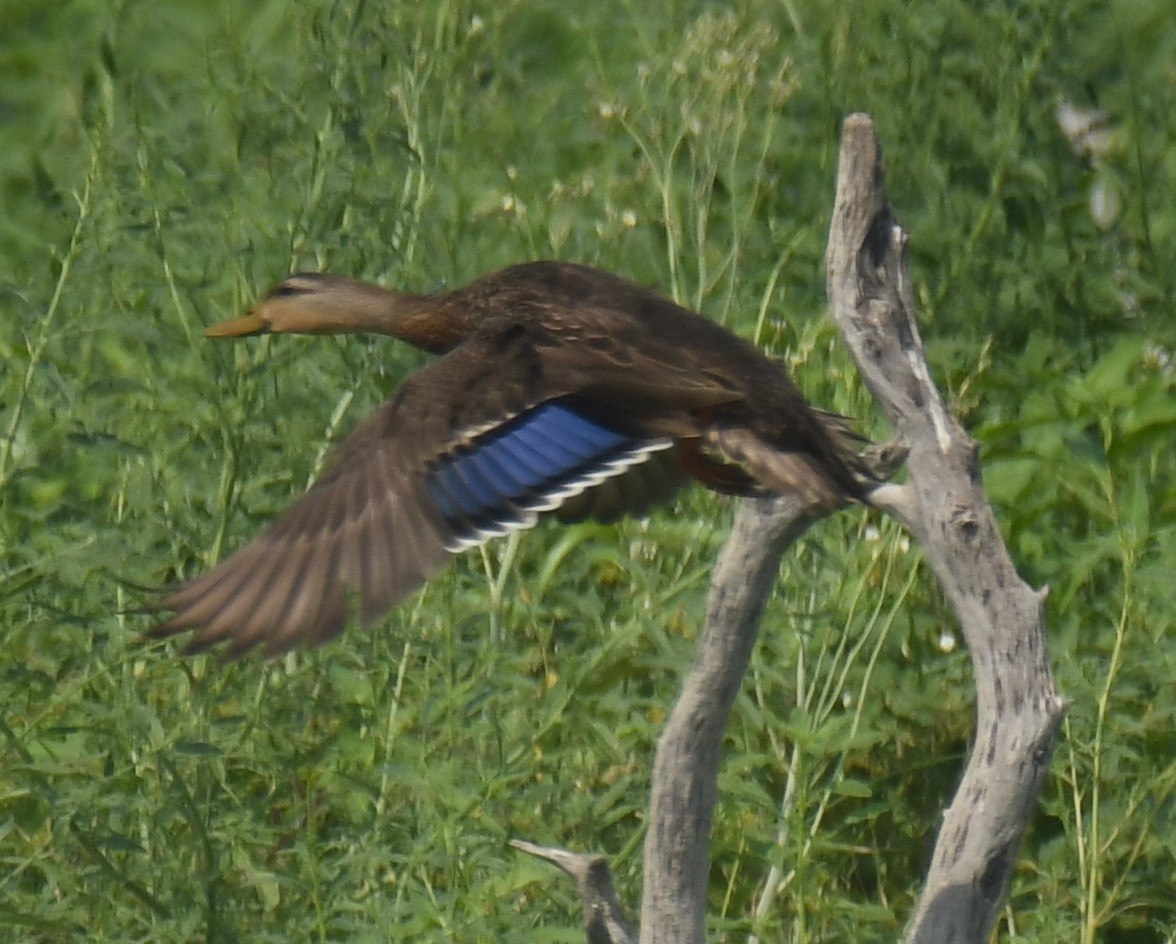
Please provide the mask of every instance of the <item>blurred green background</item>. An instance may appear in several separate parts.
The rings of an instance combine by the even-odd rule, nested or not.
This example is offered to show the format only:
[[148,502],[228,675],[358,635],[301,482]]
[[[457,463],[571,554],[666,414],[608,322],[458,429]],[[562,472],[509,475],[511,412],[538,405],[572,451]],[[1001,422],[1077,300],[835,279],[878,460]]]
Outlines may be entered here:
[[[577,901],[564,877],[506,847],[510,836],[609,854],[624,900],[638,902],[643,815],[655,739],[691,657],[712,564],[731,517],[729,502],[695,490],[647,521],[538,530],[469,554],[371,633],[353,632],[325,650],[226,666],[142,641],[141,588],[194,574],[243,542],[308,485],[331,445],[424,359],[386,340],[281,338],[214,344],[201,336],[293,269],[324,269],[429,291],[529,257],[567,258],[625,273],[711,315],[784,359],[814,402],[854,415],[873,437],[887,435],[824,313],[822,262],[841,119],[852,110],[872,112],[887,150],[891,199],[911,235],[912,271],[933,367],[957,414],[982,444],[986,481],[1013,554],[1028,581],[1052,586],[1047,615],[1059,683],[1073,704],[998,934],[1004,940],[1154,944],[1176,940],[1176,642],[1171,631],[1176,515],[1173,285],[1176,280],[1176,26],[1163,0],[666,3],[448,2],[0,2],[0,923],[20,941],[581,940]],[[789,556],[729,732],[713,846],[711,925],[716,936],[802,942],[894,940],[909,913],[973,726],[970,668],[949,612],[914,546],[890,522],[859,508],[820,525]]]

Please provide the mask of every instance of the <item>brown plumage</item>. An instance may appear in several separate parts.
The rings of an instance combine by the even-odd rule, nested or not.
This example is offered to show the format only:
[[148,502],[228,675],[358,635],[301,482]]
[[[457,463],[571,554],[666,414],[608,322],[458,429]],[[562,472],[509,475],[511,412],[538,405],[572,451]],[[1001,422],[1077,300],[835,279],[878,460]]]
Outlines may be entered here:
[[271,654],[330,639],[346,626],[354,599],[363,623],[370,623],[440,570],[454,553],[497,534],[532,525],[540,512],[553,511],[566,521],[643,513],[691,479],[728,494],[795,493],[829,508],[862,498],[876,484],[857,458],[845,418],[811,408],[778,364],[726,329],[627,280],[573,263],[535,262],[508,268],[450,292],[416,296],[330,275],[291,275],[243,317],[208,329],[210,338],[273,332],[389,334],[442,357],[408,378],[392,398],[341,442],[332,467],[261,535],[208,572],[174,589],[157,607],[173,614],[152,632],[162,636],[196,629],[187,647],[191,652],[225,641],[230,659],[258,645]]

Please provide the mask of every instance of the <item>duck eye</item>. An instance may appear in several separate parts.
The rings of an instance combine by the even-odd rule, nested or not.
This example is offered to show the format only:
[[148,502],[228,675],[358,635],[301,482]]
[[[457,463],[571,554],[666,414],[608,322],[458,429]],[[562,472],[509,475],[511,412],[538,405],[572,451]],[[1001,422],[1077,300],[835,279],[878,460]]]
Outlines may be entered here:
[[284,282],[271,290],[268,295],[269,298],[284,298],[308,293],[309,289],[304,286],[288,282]]

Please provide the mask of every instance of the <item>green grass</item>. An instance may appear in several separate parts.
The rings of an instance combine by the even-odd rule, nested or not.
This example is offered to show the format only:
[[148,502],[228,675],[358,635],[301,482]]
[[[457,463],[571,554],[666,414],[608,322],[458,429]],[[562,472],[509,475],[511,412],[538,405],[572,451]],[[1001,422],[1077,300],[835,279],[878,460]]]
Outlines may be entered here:
[[[987,481],[1013,554],[1029,580],[1052,585],[1048,619],[1060,685],[1074,701],[1040,809],[1023,848],[1002,933],[1009,940],[1158,944],[1176,939],[1176,757],[1171,575],[1176,569],[1172,308],[1176,231],[1171,62],[1176,36],[1163,3],[1033,2],[736,5],[604,3],[569,14],[559,3],[229,3],[211,11],[179,3],[88,2],[46,5],[12,0],[0,43],[0,857],[0,922],[23,941],[579,940],[577,905],[566,879],[506,847],[510,836],[609,853],[624,900],[638,902],[643,814],[655,741],[689,660],[730,505],[695,491],[645,522],[539,529],[468,555],[370,633],[353,633],[323,651],[226,666],[142,641],[141,591],[199,571],[243,542],[307,486],[333,443],[424,359],[385,341],[286,338],[214,345],[201,328],[236,313],[289,270],[320,268],[429,290],[523,259],[550,256],[598,264],[660,287],[782,356],[810,397],[885,435],[823,312],[823,258],[840,118],[856,108],[874,112],[889,156],[891,195],[911,234],[915,281],[936,373],[983,449]],[[971,734],[971,673],[947,608],[913,548],[890,522],[853,510],[819,527],[789,556],[731,726],[715,827],[711,912],[714,932],[800,942],[895,939],[910,909]],[[1097,167],[1074,155],[1052,121],[1061,97],[1112,111],[1116,146]],[[1090,219],[1090,188],[1109,179],[1123,208],[1109,232]]]

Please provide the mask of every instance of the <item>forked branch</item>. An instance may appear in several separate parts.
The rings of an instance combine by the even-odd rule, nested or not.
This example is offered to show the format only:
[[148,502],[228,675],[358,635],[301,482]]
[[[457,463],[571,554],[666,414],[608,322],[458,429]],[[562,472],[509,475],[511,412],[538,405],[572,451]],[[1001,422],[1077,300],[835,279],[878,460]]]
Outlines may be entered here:
[[[917,326],[905,255],[906,235],[894,220],[885,195],[880,148],[869,116],[853,114],[844,124],[836,198],[827,256],[828,292],[836,321],[864,379],[890,419],[898,439],[909,448],[907,482],[877,489],[872,503],[901,520],[923,544],[926,557],[956,613],[972,659],[977,691],[977,731],[972,752],[956,796],[945,814],[924,891],[905,934],[907,943],[981,944],[987,940],[1005,896],[1016,853],[1039,794],[1066,706],[1053,687],[1042,617],[1043,592],[1034,591],[1019,578],[1002,541],[982,487],[977,446],[949,413],[932,381]],[[824,511],[786,499],[745,501],[714,571],[705,626],[694,665],[659,742],[645,849],[645,880],[639,939],[644,944],[700,944],[704,940],[711,829],[723,732],[744,674],[782,553]],[[576,877],[586,909],[597,908],[602,867],[616,934],[629,935],[601,858],[532,848]],[[598,872],[591,886],[575,869],[587,862]],[[587,922],[592,943],[630,941],[628,936],[596,936]]]

